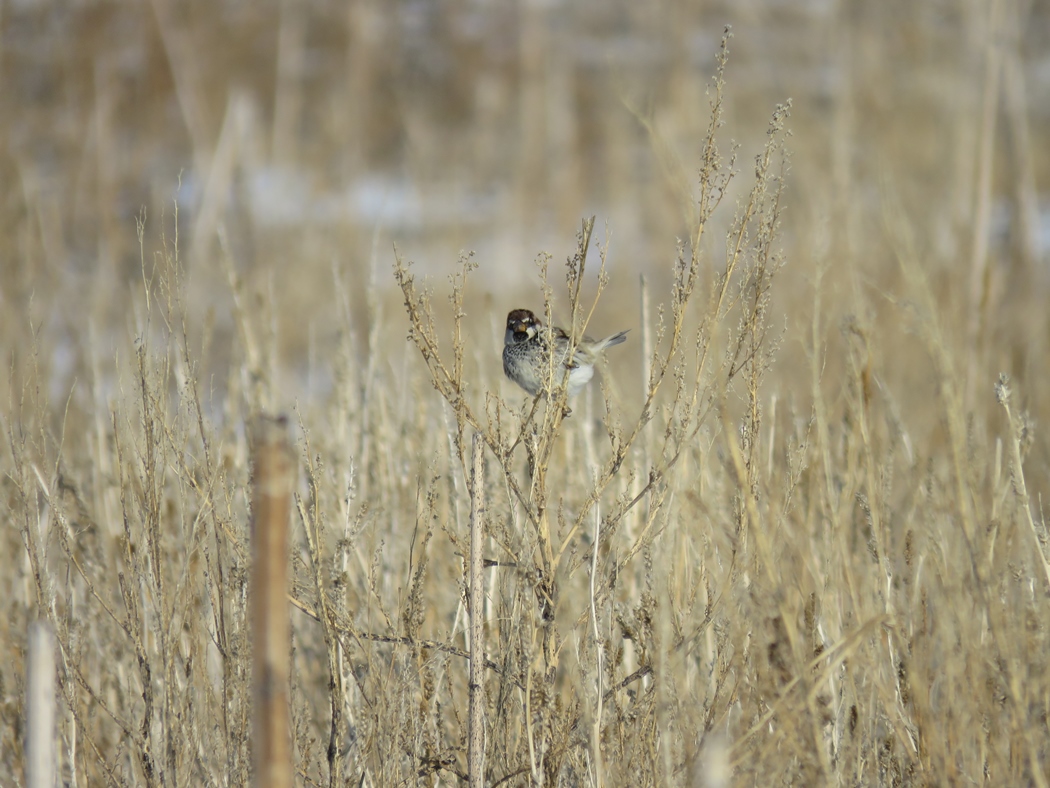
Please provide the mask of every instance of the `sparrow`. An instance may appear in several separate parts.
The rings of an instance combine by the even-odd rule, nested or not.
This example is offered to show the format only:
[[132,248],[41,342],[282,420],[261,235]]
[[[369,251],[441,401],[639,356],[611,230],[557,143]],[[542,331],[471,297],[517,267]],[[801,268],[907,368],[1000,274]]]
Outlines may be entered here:
[[560,385],[564,378],[565,370],[569,370],[567,385],[568,397],[573,397],[591,380],[598,357],[609,347],[626,341],[626,330],[597,341],[584,337],[580,339],[571,360],[567,359],[570,342],[569,334],[563,328],[553,327],[549,333],[543,329],[543,324],[531,310],[515,309],[508,314],[502,358],[505,374],[531,395],[547,394],[547,384],[551,361],[548,338],[552,338],[554,343],[553,374],[554,385]]

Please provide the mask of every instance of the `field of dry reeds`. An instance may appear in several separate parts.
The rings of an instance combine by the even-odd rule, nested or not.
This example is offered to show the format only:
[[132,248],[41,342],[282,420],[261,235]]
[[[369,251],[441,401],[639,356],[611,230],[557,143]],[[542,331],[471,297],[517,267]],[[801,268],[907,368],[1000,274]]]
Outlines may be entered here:
[[[252,779],[252,423],[263,414],[287,414],[297,473],[289,535],[289,724],[295,785],[458,785],[479,769],[488,786],[1047,785],[1050,780],[1050,440],[1050,217],[1050,13],[1045,5],[1016,0],[909,3],[470,2],[102,0],[0,4],[0,599],[0,785],[24,785],[28,632],[40,620],[55,633],[55,775],[62,786],[248,785]],[[630,330],[577,399],[534,400],[504,378],[500,358],[506,312],[528,307],[581,337]],[[468,764],[471,696],[478,702],[483,761]],[[472,630],[483,640],[480,682],[470,680]],[[481,563],[470,570],[471,522],[481,528]]]

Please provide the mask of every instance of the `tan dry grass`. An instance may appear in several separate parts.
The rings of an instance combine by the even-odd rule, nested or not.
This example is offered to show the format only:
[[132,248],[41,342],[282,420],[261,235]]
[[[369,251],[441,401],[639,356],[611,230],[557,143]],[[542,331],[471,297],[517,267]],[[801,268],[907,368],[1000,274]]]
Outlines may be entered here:
[[[458,64],[443,86],[479,112],[467,136],[438,88],[406,73],[415,48],[385,53],[372,37],[397,18],[360,3],[338,30],[327,7],[304,25],[235,17],[245,40],[279,40],[288,72],[255,68],[251,49],[208,43],[225,29],[203,5],[153,3],[150,31],[168,48],[166,65],[149,57],[122,88],[119,31],[147,29],[138,12],[99,4],[72,27],[84,33],[41,83],[80,100],[5,114],[11,192],[3,206],[0,331],[5,371],[0,589],[10,612],[0,623],[0,783],[22,780],[23,656],[30,621],[47,617],[58,637],[60,776],[79,785],[247,784],[251,762],[248,615],[248,417],[275,408],[294,412],[303,474],[293,532],[292,729],[301,784],[453,783],[467,766],[467,447],[476,428],[487,441],[487,769],[493,784],[701,785],[727,764],[734,784],[1042,784],[1047,770],[1047,537],[1040,503],[1048,489],[1045,284],[1019,244],[993,246],[983,334],[970,345],[969,248],[976,187],[981,10],[949,9],[948,30],[971,30],[968,50],[919,14],[886,52],[878,47],[903,20],[868,10],[817,24],[845,75],[826,96],[795,101],[791,140],[772,134],[772,158],[751,177],[772,80],[744,23],[739,93],[730,67],[726,130],[745,137],[731,196],[707,218],[725,162],[703,156],[708,111],[685,42],[686,6],[629,25],[676,43],[668,62],[639,76],[610,70],[587,82],[569,60],[544,57],[556,45],[543,14],[522,17],[518,57],[475,84],[483,48],[454,47]],[[330,177],[406,154],[413,177],[438,179],[442,157],[469,171],[483,160],[516,189],[510,214],[430,230],[392,230],[404,258],[431,272],[444,251],[502,231],[518,265],[545,247],[555,315],[580,327],[600,282],[592,274],[561,287],[564,240],[593,182],[630,206],[624,253],[671,262],[650,269],[643,308],[632,266],[610,262],[608,287],[590,318],[594,334],[632,327],[630,338],[566,422],[502,382],[497,353],[506,309],[544,299],[483,278],[505,260],[483,253],[471,278],[437,279],[432,302],[387,286],[386,232],[356,224],[253,227],[243,181],[257,161],[325,162],[334,149],[345,154]],[[179,216],[141,190],[149,146],[119,144],[137,94],[157,125],[129,124],[145,138],[175,137],[228,203],[203,201]],[[295,107],[297,56],[349,51],[354,79],[321,68]],[[243,89],[273,98],[273,124],[237,114],[235,96],[206,74],[235,72]],[[499,151],[520,86],[522,154],[512,174]],[[591,112],[543,88],[559,74],[577,74]],[[425,337],[430,315],[448,377],[403,337]],[[624,151],[649,123],[653,145],[637,178]],[[631,117],[617,100],[650,78],[655,87]],[[783,220],[780,149],[795,150]],[[61,185],[49,184],[39,143],[48,141]],[[618,20],[598,15],[574,30],[616,31]],[[570,259],[594,272],[600,252],[585,245]],[[563,232],[555,247],[530,235],[547,224]],[[153,208],[136,241],[131,219],[145,203]],[[1011,172],[1012,154],[997,142],[997,172]],[[1025,205],[1010,177],[995,193]],[[196,228],[225,226],[226,248]],[[32,105],[23,82],[3,100]],[[395,84],[398,102],[380,101],[382,82]],[[765,16],[753,28],[799,23]],[[534,123],[541,106],[558,122]],[[576,118],[577,138],[557,124]],[[158,181],[171,190],[177,167]]]

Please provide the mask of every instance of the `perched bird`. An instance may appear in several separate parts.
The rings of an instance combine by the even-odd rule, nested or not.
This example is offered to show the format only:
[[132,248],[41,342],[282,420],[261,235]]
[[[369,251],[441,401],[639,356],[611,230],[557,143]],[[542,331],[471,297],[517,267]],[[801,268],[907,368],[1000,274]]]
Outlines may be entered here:
[[547,384],[551,369],[551,354],[548,344],[548,337],[552,337],[554,345],[553,365],[553,381],[555,386],[560,385],[564,379],[565,369],[569,370],[567,385],[569,397],[575,396],[593,376],[595,365],[600,355],[609,347],[626,341],[626,330],[597,341],[584,337],[580,339],[571,360],[567,358],[571,339],[563,328],[553,327],[549,333],[543,329],[541,321],[528,309],[515,309],[508,314],[502,358],[505,374],[532,396],[547,392]]

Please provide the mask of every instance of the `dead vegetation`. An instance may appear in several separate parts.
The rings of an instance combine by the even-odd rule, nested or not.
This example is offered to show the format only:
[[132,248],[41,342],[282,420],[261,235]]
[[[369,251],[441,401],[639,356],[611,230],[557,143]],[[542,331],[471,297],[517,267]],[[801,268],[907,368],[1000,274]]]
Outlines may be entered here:
[[[291,732],[298,785],[439,785],[467,780],[471,617],[483,620],[484,769],[486,785],[1046,784],[1050,565],[1041,495],[1046,491],[1046,316],[1036,269],[1017,267],[1030,287],[1007,289],[992,260],[973,281],[940,266],[902,188],[883,177],[871,202],[830,209],[861,241],[819,224],[809,242],[792,231],[789,105],[777,106],[755,151],[729,143],[725,38],[694,159],[685,229],[669,262],[637,276],[609,263],[617,228],[585,220],[570,254],[539,254],[539,288],[488,294],[482,259],[465,254],[446,284],[417,272],[404,252],[378,250],[370,275],[328,266],[318,300],[322,339],[279,274],[262,275],[221,232],[213,271],[185,259],[178,214],[139,223],[140,271],[114,307],[96,290],[79,302],[57,284],[0,319],[7,383],[0,409],[3,531],[0,584],[9,612],[0,630],[0,783],[22,781],[23,662],[30,622],[46,619],[57,635],[59,777],[71,785],[248,785],[252,769],[248,422],[257,414],[287,408],[295,421],[300,475],[291,534]],[[637,317],[624,352],[564,411],[564,394],[535,401],[501,380],[498,327],[509,307],[540,307],[579,338]],[[30,244],[3,278],[5,304],[28,282],[60,278]],[[654,113],[633,109],[669,173],[678,172]],[[471,518],[484,523],[484,569],[469,571]],[[484,445],[484,473],[473,470],[473,436]],[[473,582],[486,587],[480,611],[469,600]],[[974,299],[983,312],[972,337]]]

